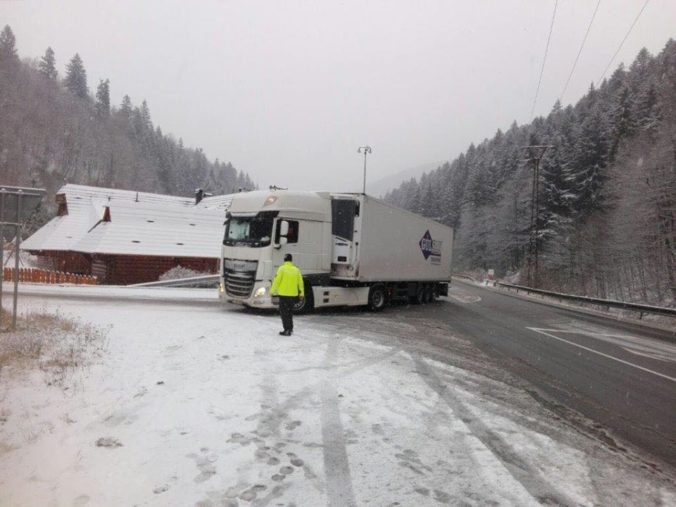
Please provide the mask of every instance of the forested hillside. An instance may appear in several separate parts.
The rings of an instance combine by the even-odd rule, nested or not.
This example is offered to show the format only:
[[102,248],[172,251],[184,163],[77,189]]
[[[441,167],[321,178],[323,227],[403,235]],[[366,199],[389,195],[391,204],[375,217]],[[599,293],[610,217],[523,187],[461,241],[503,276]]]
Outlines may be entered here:
[[39,61],[20,61],[14,35],[7,25],[0,35],[0,184],[45,187],[49,192],[47,204],[53,204],[53,192],[66,182],[177,195],[192,195],[198,186],[214,194],[233,192],[240,188],[252,188],[254,184],[246,174],[239,172],[229,163],[208,160],[202,149],[188,148],[153,124],[149,108],[145,101],[135,106],[127,95],[118,107],[110,105],[110,80],[101,80],[93,93],[88,86],[85,65],[77,53],[68,63],[65,77],[61,79],[57,70],[55,53],[49,47]]
[[471,146],[456,159],[389,193],[386,199],[395,204],[436,219],[456,228],[455,270],[495,268],[499,276],[519,272],[521,283],[527,283],[528,263],[534,271],[532,255],[528,256],[531,221],[533,166],[524,147],[531,145],[551,145],[540,162],[538,229],[539,286],[602,297],[673,303],[676,295],[676,42],[670,40],[662,52],[654,57],[643,49],[629,68],[620,68],[596,90],[593,86],[577,104],[564,107],[558,102],[546,118],[537,118],[530,124],[497,131],[493,138]]

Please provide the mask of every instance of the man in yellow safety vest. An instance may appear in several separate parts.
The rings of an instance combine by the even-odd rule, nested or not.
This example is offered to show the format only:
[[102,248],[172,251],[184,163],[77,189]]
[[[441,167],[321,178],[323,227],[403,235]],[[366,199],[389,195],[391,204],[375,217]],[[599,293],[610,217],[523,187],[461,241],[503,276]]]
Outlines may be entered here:
[[304,282],[300,270],[292,263],[292,255],[288,253],[284,257],[284,262],[278,269],[271,288],[271,296],[279,296],[279,306],[283,329],[279,334],[285,336],[290,336],[293,331],[293,307],[299,298],[304,299]]

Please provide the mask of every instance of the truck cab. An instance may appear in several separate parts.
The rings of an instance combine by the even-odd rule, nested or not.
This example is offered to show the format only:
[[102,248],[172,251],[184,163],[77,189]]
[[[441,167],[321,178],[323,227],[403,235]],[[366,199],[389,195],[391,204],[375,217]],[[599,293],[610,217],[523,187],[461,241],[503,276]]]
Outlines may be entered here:
[[224,300],[260,308],[274,308],[269,291],[272,280],[286,253],[292,253],[296,265],[300,268],[307,286],[328,281],[331,267],[331,200],[328,194],[314,192],[254,191],[236,196],[226,217],[226,225],[222,248],[220,297]]

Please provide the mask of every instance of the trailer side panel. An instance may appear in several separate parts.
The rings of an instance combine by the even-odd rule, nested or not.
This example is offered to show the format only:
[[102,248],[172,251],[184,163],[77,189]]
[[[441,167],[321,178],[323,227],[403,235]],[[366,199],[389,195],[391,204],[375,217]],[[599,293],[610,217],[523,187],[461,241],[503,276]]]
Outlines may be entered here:
[[367,196],[363,196],[358,224],[359,228],[357,251],[358,263],[358,273],[356,278],[359,282],[394,281],[449,281],[451,276],[451,263],[453,232],[452,228]]

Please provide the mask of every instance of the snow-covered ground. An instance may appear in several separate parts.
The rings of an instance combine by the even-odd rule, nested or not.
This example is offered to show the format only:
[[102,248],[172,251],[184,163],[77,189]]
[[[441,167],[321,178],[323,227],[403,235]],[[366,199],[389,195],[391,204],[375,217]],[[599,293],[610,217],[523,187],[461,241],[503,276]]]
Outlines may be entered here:
[[[107,329],[107,350],[90,365],[74,371],[64,386],[47,386],[42,371],[0,371],[0,506],[118,506],[122,505],[269,506],[324,506],[527,505],[550,504],[587,505],[676,505],[676,488],[664,475],[646,470],[642,463],[614,453],[548,412],[520,390],[477,373],[441,362],[413,347],[415,327],[398,322],[396,336],[386,324],[387,315],[359,319],[361,325],[351,325],[352,313],[296,317],[296,333],[290,337],[280,337],[278,316],[250,313],[234,307],[221,308],[206,291],[153,289],[145,301],[98,299],[96,290],[88,300],[22,297],[21,311],[55,311]],[[378,326],[360,326],[371,318]],[[153,295],[164,302],[147,302]]]

